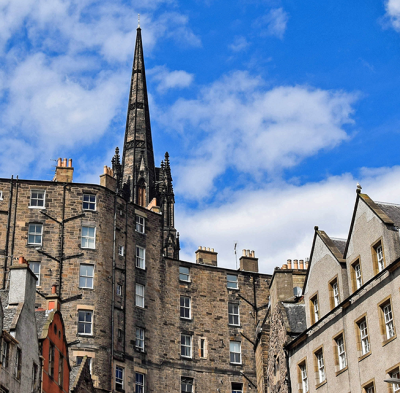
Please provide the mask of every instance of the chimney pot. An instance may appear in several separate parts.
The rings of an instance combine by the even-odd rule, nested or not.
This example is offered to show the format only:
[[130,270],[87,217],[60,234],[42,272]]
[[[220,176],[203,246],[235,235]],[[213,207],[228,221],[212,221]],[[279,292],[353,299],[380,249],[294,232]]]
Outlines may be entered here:
[[19,264],[27,264],[27,262],[23,256],[20,256],[19,259]]
[[61,167],[62,163],[62,159],[60,158],[58,158],[57,162],[57,166],[60,167]]
[[244,248],[242,251],[242,256],[246,256],[246,251]]
[[63,167],[67,167],[67,158],[64,158],[63,163],[62,167],[63,165]]
[[299,269],[301,269],[301,271],[304,267],[304,262],[305,261],[301,260],[299,262]]
[[71,167],[72,167],[72,159],[70,158],[68,162],[68,166]]
[[51,292],[52,294],[56,294],[56,288],[57,286],[56,285],[52,285]]
[[288,269],[291,269],[292,267],[292,263],[291,259],[287,259],[287,265]]
[[298,269],[298,261],[299,260],[295,259],[293,261],[293,269]]

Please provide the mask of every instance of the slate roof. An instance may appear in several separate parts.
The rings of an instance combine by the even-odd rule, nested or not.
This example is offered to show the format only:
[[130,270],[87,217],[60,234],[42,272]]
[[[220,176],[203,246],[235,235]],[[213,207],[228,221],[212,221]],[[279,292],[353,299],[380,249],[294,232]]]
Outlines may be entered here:
[[82,365],[76,365],[72,367],[71,366],[70,377],[70,391],[72,391],[73,387],[74,389],[78,378],[78,373],[80,376],[80,370],[83,365],[83,361],[81,364]]
[[38,338],[40,339],[42,334],[43,328],[47,321],[49,316],[46,310],[41,310],[39,311],[35,311],[35,315],[37,330]]
[[286,303],[282,302],[287,316],[291,333],[300,333],[307,329],[306,322],[305,305],[300,303],[301,304]]
[[4,311],[3,328],[3,330],[5,330],[10,333],[10,329],[12,325],[13,320],[18,311],[17,307],[13,307],[11,308],[2,310]]
[[343,255],[345,249],[346,243],[346,239],[331,238],[331,239],[336,247],[338,248],[339,252]]
[[400,227],[400,205],[382,202],[375,202],[376,205],[393,221],[395,226]]
[[4,308],[8,306],[9,292],[9,290],[0,290],[0,295],[1,303],[3,307]]

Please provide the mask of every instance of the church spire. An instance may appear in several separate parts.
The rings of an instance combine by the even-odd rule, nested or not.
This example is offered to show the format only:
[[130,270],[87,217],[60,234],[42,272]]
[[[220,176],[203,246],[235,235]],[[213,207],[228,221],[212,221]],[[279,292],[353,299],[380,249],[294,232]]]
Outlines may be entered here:
[[122,182],[129,185],[129,195],[132,202],[145,206],[156,196],[155,183],[155,170],[148,100],[145,71],[141,31],[140,24],[137,29],[137,33],[131,80],[125,135],[122,164]]

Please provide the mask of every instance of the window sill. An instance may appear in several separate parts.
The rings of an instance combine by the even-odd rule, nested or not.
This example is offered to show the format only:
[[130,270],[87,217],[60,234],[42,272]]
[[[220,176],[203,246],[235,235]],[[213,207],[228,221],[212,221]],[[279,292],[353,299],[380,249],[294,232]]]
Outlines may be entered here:
[[348,370],[348,366],[345,367],[340,370],[336,372],[336,376],[338,376],[344,372]]
[[26,246],[26,247],[31,248],[35,248],[42,249],[43,245],[41,244],[29,244],[29,242]]
[[228,323],[228,327],[233,328],[242,328],[242,326],[241,325],[229,324]]
[[82,209],[83,212],[87,212],[98,213],[98,211],[97,210],[89,209]]
[[179,279],[179,280],[181,283],[190,284],[192,281],[185,280]]
[[46,207],[36,206],[28,206],[29,209],[33,209],[46,210]]
[[184,360],[193,360],[192,357],[188,357],[186,356],[180,355],[181,359]]
[[230,362],[230,365],[235,366],[242,366],[242,363],[238,363]]
[[136,268],[141,270],[146,271],[146,268],[138,267],[140,266],[135,265]]
[[147,235],[146,234],[145,232],[140,232],[142,231],[135,230],[135,232],[143,235]]
[[94,336],[95,335],[91,334],[77,333],[77,336],[81,337],[94,338]]
[[192,322],[194,320],[192,318],[188,318],[180,317],[180,320],[188,322]]
[[397,334],[394,335],[394,336],[386,340],[382,343],[382,347],[386,346],[388,344],[397,338]]
[[321,387],[327,383],[327,382],[326,378],[325,380],[317,385],[316,384],[316,389],[320,388]]
[[143,306],[135,305],[135,309],[136,308],[143,310],[146,308]]
[[359,362],[370,356],[372,353],[372,351],[369,351],[369,352],[359,357],[358,360]]
[[85,250],[96,251],[97,249],[96,248],[92,248],[79,246],[79,247],[81,250]]
[[135,346],[135,351],[141,353],[145,353],[145,350],[139,347]]
[[235,288],[227,287],[228,290],[239,291],[239,288]]
[[79,289],[90,290],[94,290],[94,288],[86,287],[78,287]]

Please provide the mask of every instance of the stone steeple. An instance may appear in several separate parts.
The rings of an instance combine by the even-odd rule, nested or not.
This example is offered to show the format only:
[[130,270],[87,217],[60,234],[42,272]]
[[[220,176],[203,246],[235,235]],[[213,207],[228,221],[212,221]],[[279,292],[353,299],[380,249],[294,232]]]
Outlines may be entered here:
[[146,207],[152,199],[156,197],[155,180],[155,169],[150,120],[143,51],[141,30],[138,26],[133,64],[127,116],[122,163],[122,184],[126,184],[130,200],[135,203]]

